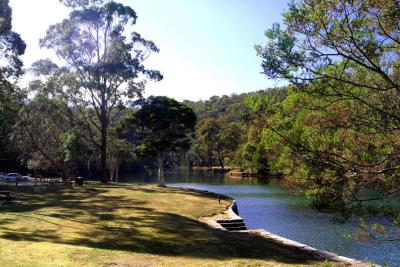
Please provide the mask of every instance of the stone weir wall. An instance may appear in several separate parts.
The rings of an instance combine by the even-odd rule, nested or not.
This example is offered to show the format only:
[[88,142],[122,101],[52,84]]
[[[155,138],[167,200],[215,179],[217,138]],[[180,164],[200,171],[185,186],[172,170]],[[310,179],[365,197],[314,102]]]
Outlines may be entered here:
[[[370,266],[379,266],[335,254],[327,251],[319,250],[315,248],[274,234],[267,231],[263,229],[258,229],[256,230],[237,230],[233,231],[245,234],[257,235],[269,240],[274,240],[275,242],[283,244],[289,246],[294,247],[314,256],[318,260],[326,260],[335,262],[342,263],[348,266],[355,266],[359,267]],[[232,221],[244,221],[239,215],[237,205],[235,200],[228,196],[208,191],[202,190],[183,188],[177,188],[180,189],[200,193],[213,196],[219,199],[228,199],[232,200],[232,202],[225,212],[225,215],[223,221],[231,220]],[[213,228],[219,229],[223,231],[229,231],[221,225],[218,221],[221,221],[214,218],[206,218],[205,221],[207,224]]]

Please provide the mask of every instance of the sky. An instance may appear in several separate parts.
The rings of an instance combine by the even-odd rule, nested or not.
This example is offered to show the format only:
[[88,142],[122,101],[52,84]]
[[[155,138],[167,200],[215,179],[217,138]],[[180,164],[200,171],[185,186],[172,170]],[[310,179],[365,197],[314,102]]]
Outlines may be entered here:
[[[131,6],[137,12],[138,20],[134,29],[145,38],[153,41],[160,49],[160,53],[154,53],[144,62],[147,67],[161,71],[164,77],[163,81],[147,83],[146,95],[164,95],[180,100],[204,100],[215,95],[228,95],[259,90],[279,85],[279,81],[270,80],[265,76],[261,74],[261,60],[256,55],[254,45],[267,43],[263,32],[275,22],[282,22],[282,13],[287,7],[287,0],[119,0],[123,4]],[[13,30],[19,33],[27,44],[26,54],[22,57],[26,68],[37,60],[45,58],[57,59],[52,51],[40,49],[38,43],[40,38],[44,37],[47,29],[51,25],[59,22],[68,16],[70,10],[62,5],[56,0],[10,0],[10,5],[13,11]]]

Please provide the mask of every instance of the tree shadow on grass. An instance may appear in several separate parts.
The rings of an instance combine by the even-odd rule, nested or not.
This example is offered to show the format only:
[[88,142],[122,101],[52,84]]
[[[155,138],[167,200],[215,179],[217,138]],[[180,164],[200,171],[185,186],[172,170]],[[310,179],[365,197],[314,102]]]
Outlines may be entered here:
[[[18,205],[6,207],[8,211],[17,216],[19,221],[34,220],[41,226],[31,228],[21,223],[17,225],[10,221],[0,224],[0,238],[17,241],[46,242],[84,246],[95,248],[153,254],[157,255],[193,257],[207,259],[265,259],[274,260],[286,263],[306,263],[312,261],[313,257],[290,247],[252,235],[226,232],[210,228],[205,224],[187,217],[172,213],[158,211],[151,208],[143,207],[145,201],[132,199],[126,196],[106,195],[106,188],[95,188],[72,194],[67,190],[60,190],[56,192],[48,192],[30,199],[32,205]],[[5,211],[2,207],[0,211]]]

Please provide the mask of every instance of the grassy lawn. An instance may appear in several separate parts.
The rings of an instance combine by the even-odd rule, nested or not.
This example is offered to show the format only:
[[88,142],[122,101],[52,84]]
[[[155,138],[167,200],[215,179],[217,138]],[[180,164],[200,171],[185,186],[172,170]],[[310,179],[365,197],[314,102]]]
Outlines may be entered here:
[[255,237],[212,229],[199,220],[203,217],[222,212],[231,203],[227,199],[218,203],[215,197],[169,188],[161,188],[144,185],[120,186],[99,184],[72,188],[62,188],[58,187],[50,189],[28,188],[10,189],[22,203],[11,205],[0,205],[0,266],[168,266],[172,265],[193,266],[261,266],[312,265],[316,263],[294,249]]

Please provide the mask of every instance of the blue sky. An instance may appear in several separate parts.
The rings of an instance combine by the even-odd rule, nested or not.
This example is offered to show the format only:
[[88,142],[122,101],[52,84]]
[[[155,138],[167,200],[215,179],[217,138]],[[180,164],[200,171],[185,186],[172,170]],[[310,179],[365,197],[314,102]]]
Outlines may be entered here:
[[[264,31],[275,22],[282,22],[281,13],[287,8],[287,1],[272,0],[121,0],[121,2],[134,8],[139,17],[135,28],[142,36],[155,42],[160,49],[160,53],[151,55],[147,62],[148,66],[160,70],[164,76],[164,80],[156,83],[148,83],[146,91],[147,95],[166,95],[181,100],[186,99],[193,100],[206,99],[214,95],[218,95],[247,92],[266,88],[278,85],[278,81],[269,80],[261,74],[260,59],[256,57],[254,45],[265,43]],[[49,25],[59,22],[68,15],[69,10],[58,3],[58,0],[11,0],[10,4],[13,9],[13,24],[14,30],[21,34],[28,47],[23,59],[27,67],[33,62],[41,58],[54,57],[51,51],[39,50],[38,45],[39,38],[43,37]]]

